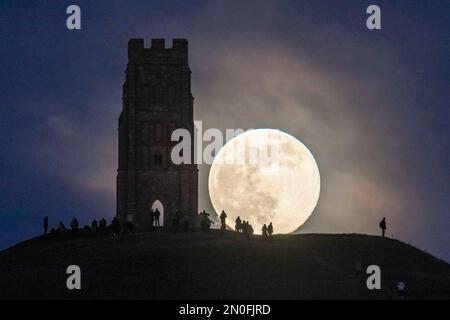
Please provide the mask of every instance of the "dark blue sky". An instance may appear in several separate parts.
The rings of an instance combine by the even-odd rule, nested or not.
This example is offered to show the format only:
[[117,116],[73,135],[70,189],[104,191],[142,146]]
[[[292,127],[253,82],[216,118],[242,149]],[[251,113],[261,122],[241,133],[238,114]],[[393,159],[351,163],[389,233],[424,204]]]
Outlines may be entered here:
[[[208,127],[229,128],[275,127],[291,133],[308,145],[319,163],[323,188],[316,212],[301,232],[353,232],[376,233],[379,217],[388,217],[388,234],[450,261],[450,201],[449,192],[450,164],[449,57],[449,1],[337,1],[177,1],[2,1],[0,5],[0,86],[0,136],[2,177],[0,181],[0,249],[41,232],[41,218],[48,214],[51,224],[77,216],[85,225],[94,217],[113,217],[115,210],[116,130],[121,104],[121,91],[126,63],[126,46],[129,38],[164,37],[169,44],[174,37],[188,37],[196,120],[203,120]],[[382,31],[370,31],[365,28],[366,7],[377,3],[382,9]],[[82,13],[82,31],[70,31],[65,28],[66,8],[71,4],[80,5]],[[206,187],[207,167],[201,167],[200,208],[210,208]]]

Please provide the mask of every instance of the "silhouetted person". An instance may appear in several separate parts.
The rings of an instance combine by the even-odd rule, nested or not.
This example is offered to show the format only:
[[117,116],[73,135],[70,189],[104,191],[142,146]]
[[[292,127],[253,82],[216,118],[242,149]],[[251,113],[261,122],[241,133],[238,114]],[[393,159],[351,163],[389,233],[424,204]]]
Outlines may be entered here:
[[241,232],[242,228],[242,222],[239,216],[238,216],[236,220],[235,221],[235,229],[237,232]]
[[98,228],[98,223],[96,219],[94,219],[91,224],[92,229],[95,230]]
[[273,227],[272,222],[270,222],[267,228],[268,235],[271,236],[273,233]]
[[386,219],[384,216],[383,219],[380,221],[379,226],[381,228],[382,232],[382,237],[385,237],[385,231],[387,228],[386,223]]
[[227,216],[224,210],[223,210],[220,216],[221,224],[221,230],[225,230],[226,228],[226,220]]
[[159,228],[160,224],[160,213],[157,207],[154,212],[154,216],[155,226],[158,226]]
[[241,230],[243,234],[246,234],[247,232],[248,226],[248,222],[244,220],[243,219],[241,226]]
[[72,231],[76,232],[78,230],[79,226],[78,220],[75,218],[73,218],[70,224],[70,226],[72,230]]
[[253,227],[250,225],[248,221],[243,221],[242,226],[243,233],[249,241],[251,235],[254,233]]
[[119,235],[120,233],[120,222],[117,217],[114,217],[112,221],[111,222],[111,228],[114,236],[115,235]]
[[46,235],[48,231],[48,217],[46,217],[48,216],[44,217],[43,222],[44,235]]
[[150,214],[149,212],[150,216],[151,225],[153,228],[154,224],[155,218],[155,213],[153,209],[150,209]]
[[209,213],[207,213],[204,209],[202,213],[200,213],[202,216],[201,227],[202,231],[208,231],[210,229],[211,225],[214,222],[209,219]]
[[268,228],[266,224],[264,224],[261,230],[262,232],[262,236],[263,238],[267,238],[268,236]]
[[406,286],[404,282],[403,281],[399,281],[397,284],[397,288],[399,297],[402,299],[404,298],[405,292],[405,288]]
[[99,222],[99,229],[104,230],[107,228],[107,223],[105,219],[103,217]]
[[253,235],[254,231],[254,230],[251,224],[247,221],[246,223],[245,232],[247,239],[250,240],[250,236]]
[[62,233],[66,231],[66,228],[62,221],[60,221],[58,225],[57,230],[58,232]]

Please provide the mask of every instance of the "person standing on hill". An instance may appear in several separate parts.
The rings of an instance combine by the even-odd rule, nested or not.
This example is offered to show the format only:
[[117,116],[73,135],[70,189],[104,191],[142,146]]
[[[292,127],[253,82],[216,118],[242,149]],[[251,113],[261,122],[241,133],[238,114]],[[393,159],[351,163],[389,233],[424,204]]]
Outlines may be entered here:
[[120,235],[120,228],[121,230],[120,222],[117,217],[114,217],[111,223],[111,227],[113,235],[113,236],[117,236]]
[[201,229],[202,231],[206,231],[210,230],[211,224],[214,222],[209,219],[209,213],[207,213],[204,209],[200,214],[202,217],[201,225]]
[[235,229],[238,233],[241,232],[242,228],[242,222],[239,216],[238,216],[236,220],[235,221]]
[[268,228],[266,224],[264,224],[261,230],[262,232],[262,236],[263,238],[267,238],[268,234]]
[[244,235],[246,233],[247,227],[247,222],[244,220],[243,219],[241,226],[241,231]]
[[160,225],[160,213],[157,207],[154,212],[154,216],[155,226],[159,227]]
[[386,219],[384,216],[383,219],[380,221],[379,226],[381,228],[382,232],[382,236],[384,239],[385,235],[385,232],[387,228],[386,223]]
[[76,232],[77,230],[78,232],[79,225],[78,220],[75,218],[73,218],[70,224],[72,231]]
[[242,232],[249,241],[250,238],[250,226],[248,221],[243,220],[242,225]]
[[105,219],[103,217],[99,222],[99,229],[104,230],[106,229],[107,225],[107,223]]
[[46,217],[48,216],[44,217],[43,221],[44,235],[46,235],[48,231],[48,217]]
[[221,230],[225,230],[226,228],[226,220],[227,216],[224,210],[223,210],[220,216],[221,224]]
[[150,215],[151,227],[154,227],[155,215],[155,213],[153,209],[150,209],[149,214]]
[[272,222],[270,222],[267,228],[267,232],[269,236],[272,236],[273,232],[273,227]]
[[60,233],[64,233],[66,230],[66,228],[63,222],[61,220],[58,225],[57,230]]

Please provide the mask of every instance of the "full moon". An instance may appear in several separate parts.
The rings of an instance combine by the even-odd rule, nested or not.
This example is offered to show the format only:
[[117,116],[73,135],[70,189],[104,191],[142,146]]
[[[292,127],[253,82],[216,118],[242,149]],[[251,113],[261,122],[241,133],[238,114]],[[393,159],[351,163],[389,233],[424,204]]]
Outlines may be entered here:
[[263,225],[272,222],[275,233],[290,233],[302,226],[310,216],[317,204],[320,191],[320,176],[317,164],[312,154],[304,144],[291,135],[276,129],[255,129],[246,132],[232,139],[218,152],[210,169],[208,185],[211,201],[215,211],[219,214],[224,210],[227,215],[227,224],[234,229],[234,222],[239,215],[242,220],[249,221],[256,233],[260,233]]

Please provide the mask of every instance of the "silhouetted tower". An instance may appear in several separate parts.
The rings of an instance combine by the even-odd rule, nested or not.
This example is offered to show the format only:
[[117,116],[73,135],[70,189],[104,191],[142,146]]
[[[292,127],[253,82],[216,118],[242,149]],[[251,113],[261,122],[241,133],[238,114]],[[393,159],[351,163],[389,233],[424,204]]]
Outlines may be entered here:
[[131,39],[128,44],[128,62],[125,82],[123,86],[123,107],[119,120],[119,165],[117,179],[117,214],[120,220],[134,222],[138,227],[149,226],[149,211],[153,203],[158,200],[163,204],[163,225],[168,225],[177,209],[187,213],[198,212],[198,170],[195,164],[174,165],[171,160],[171,149],[178,142],[171,142],[171,132],[177,128],[184,128],[190,131],[192,139],[191,144],[191,155],[193,159],[194,147],[193,97],[191,93],[191,73],[188,63],[188,43],[186,39],[173,39],[172,48],[165,48],[165,39],[152,39],[151,48],[144,48],[144,39]]

